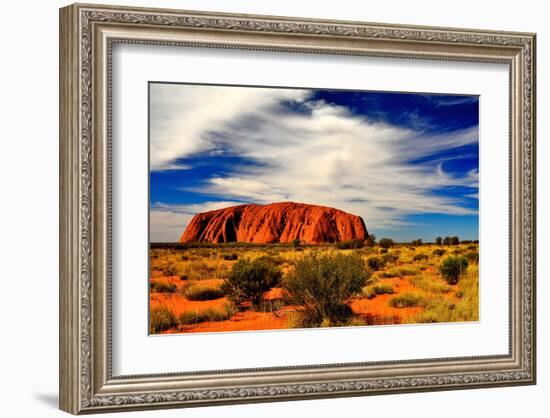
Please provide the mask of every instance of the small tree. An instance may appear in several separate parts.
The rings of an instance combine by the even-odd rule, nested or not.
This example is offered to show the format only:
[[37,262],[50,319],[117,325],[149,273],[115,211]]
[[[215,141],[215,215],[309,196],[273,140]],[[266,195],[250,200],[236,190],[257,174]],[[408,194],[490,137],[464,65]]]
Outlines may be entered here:
[[448,237],[448,236],[444,238],[443,241],[443,245],[450,245],[451,241],[451,237]]
[[341,254],[329,255],[308,254],[297,261],[294,270],[290,272],[283,282],[283,287],[289,292],[292,303],[303,306],[303,310],[300,313],[302,326],[313,327],[326,323],[330,325],[345,324],[351,316],[351,310],[346,303],[351,296],[361,291],[363,287],[369,283],[371,273],[362,257],[356,254],[345,255]]
[[371,247],[375,245],[376,245],[376,236],[373,234],[369,234],[365,242],[365,245]]
[[459,237],[458,236],[454,236],[450,238],[450,244],[453,245],[459,245],[460,243]]
[[422,245],[422,239],[418,238],[420,239],[418,239],[411,241],[411,244],[415,246],[419,246]]
[[468,260],[464,257],[454,257],[450,256],[445,259],[440,266],[440,270],[443,277],[448,283],[453,285],[457,283],[460,277],[466,272],[468,265]]
[[379,241],[379,243],[380,247],[385,248],[390,248],[394,245],[394,241],[392,239],[386,238],[384,238]]
[[301,241],[297,238],[296,238],[292,241],[292,245],[295,249],[296,248],[300,247],[301,243]]
[[437,237],[435,240],[436,245],[442,245],[442,239],[441,237]]
[[241,307],[244,302],[250,302],[254,308],[258,307],[262,299],[264,293],[277,285],[282,277],[282,273],[279,267],[274,264],[264,257],[260,257],[253,260],[241,259],[234,264],[227,280],[222,286],[222,290],[226,293],[228,297],[237,307]]

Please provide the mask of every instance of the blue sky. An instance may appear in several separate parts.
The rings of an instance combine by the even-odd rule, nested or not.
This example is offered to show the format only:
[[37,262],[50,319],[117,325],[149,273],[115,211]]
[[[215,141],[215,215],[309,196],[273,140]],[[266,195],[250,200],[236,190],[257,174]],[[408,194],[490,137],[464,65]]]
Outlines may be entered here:
[[478,97],[431,94],[266,88],[150,83],[150,228],[152,241],[177,241],[189,221],[195,213],[243,203],[266,203],[293,201],[334,207],[363,217],[370,233],[400,241],[408,241],[419,238],[430,242],[437,236],[457,235],[463,239],[478,239]]

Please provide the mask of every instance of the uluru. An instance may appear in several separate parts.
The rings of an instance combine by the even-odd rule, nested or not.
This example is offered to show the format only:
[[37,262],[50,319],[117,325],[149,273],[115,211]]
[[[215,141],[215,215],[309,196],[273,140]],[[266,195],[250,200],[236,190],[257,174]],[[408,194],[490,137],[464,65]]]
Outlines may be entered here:
[[209,242],[216,243],[239,242],[264,244],[271,243],[289,243],[297,239],[301,242],[307,244],[315,244],[330,243],[355,239],[365,239],[369,236],[365,224],[361,217],[334,208],[309,204],[289,202],[281,202],[264,205],[256,204],[245,204],[196,214],[187,226],[180,239],[180,243],[193,242]]

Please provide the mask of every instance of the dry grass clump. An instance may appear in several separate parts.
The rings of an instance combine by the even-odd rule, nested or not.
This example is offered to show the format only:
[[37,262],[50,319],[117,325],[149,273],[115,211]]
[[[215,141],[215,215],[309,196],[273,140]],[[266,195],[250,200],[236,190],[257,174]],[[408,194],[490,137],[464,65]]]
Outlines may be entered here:
[[426,306],[427,302],[426,298],[422,295],[417,293],[404,293],[394,297],[390,299],[388,303],[392,307],[399,308],[418,307],[422,307]]
[[151,310],[150,315],[149,328],[151,333],[153,334],[168,330],[178,325],[178,322],[173,312],[168,308],[163,306]]
[[378,295],[387,294],[393,294],[394,292],[394,287],[388,284],[375,284],[363,288],[362,290],[362,294],[368,299],[372,299]]
[[189,300],[196,301],[200,301],[213,300],[221,298],[225,296],[225,292],[219,287],[209,286],[204,286],[200,284],[191,284],[184,288],[183,293],[185,297]]
[[172,293],[176,292],[177,288],[175,284],[157,280],[158,281],[154,281],[150,282],[150,291],[156,293]]

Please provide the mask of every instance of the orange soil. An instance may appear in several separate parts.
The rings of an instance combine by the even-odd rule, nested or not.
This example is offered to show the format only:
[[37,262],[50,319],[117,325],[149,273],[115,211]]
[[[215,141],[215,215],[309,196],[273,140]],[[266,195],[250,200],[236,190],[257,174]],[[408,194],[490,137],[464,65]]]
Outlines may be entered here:
[[352,300],[350,305],[354,313],[363,317],[368,321],[366,322],[373,325],[390,324],[398,324],[403,322],[407,319],[421,312],[424,309],[420,307],[400,308],[391,307],[388,303],[390,299],[400,294],[417,289],[410,282],[408,278],[390,278],[378,280],[380,284],[390,284],[394,289],[394,294],[388,294],[378,295],[371,299],[363,298],[357,298]]
[[[362,298],[355,298],[350,301],[350,305],[354,313],[361,316],[370,325],[400,324],[425,309],[420,307],[396,308],[389,306],[389,299],[403,293],[419,290],[412,285],[407,277],[401,278],[393,278],[379,279],[379,284],[389,284],[395,289],[393,294],[378,295],[372,299]],[[183,325],[177,328],[166,331],[166,333],[185,333],[282,329],[288,328],[288,316],[300,309],[300,307],[292,306],[284,306],[275,313],[247,311],[236,313],[230,320],[222,321],[205,322],[194,325]],[[180,293],[150,293],[150,308],[167,307],[177,316],[185,312],[213,309],[222,311],[229,300],[225,297],[216,300],[202,301],[189,301]],[[190,284],[210,286],[219,286],[223,283],[224,279],[210,279],[191,281],[180,281],[177,275],[168,277],[152,278],[151,281],[166,281],[177,285],[180,290]],[[265,300],[274,300],[281,299],[284,294],[284,290],[280,288],[273,288],[263,296]],[[454,292],[450,291],[444,297],[453,297]]]
[[265,330],[278,329],[283,329],[288,328],[287,323],[287,315],[283,314],[278,317],[271,313],[267,312],[260,312],[246,311],[235,314],[230,320],[213,322],[204,322],[197,325],[181,326],[179,330],[175,330],[172,332],[183,332],[187,333],[204,332],[237,331]]
[[195,311],[203,311],[209,309],[223,310],[224,306],[228,301],[226,297],[214,300],[202,301],[191,301],[186,299],[183,295],[176,293],[151,293],[150,300],[150,308],[153,309],[159,307],[166,307],[172,310],[175,315],[178,316],[184,312]]

